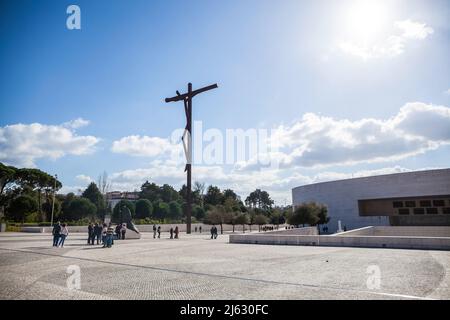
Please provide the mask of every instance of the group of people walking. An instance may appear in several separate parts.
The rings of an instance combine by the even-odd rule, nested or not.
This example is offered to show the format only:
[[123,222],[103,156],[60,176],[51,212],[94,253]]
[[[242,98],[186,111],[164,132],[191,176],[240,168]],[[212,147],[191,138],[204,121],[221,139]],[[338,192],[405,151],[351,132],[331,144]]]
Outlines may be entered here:
[[178,225],[177,227],[176,225],[175,230],[172,226],[169,231],[170,235],[170,239],[178,239],[179,232]]
[[211,234],[211,239],[217,239],[218,235],[218,230],[216,226],[214,225],[213,225],[210,230]]
[[161,226],[156,227],[156,225],[153,225],[153,237],[155,240],[156,236],[159,240],[160,237],[161,231]]
[[62,225],[59,221],[54,225],[52,232],[53,238],[53,247],[64,247],[64,244],[65,240],[69,233],[68,231],[67,224],[63,223]]
[[195,230],[196,233],[198,229],[199,233],[202,233],[202,226],[197,227],[196,225],[194,230]]

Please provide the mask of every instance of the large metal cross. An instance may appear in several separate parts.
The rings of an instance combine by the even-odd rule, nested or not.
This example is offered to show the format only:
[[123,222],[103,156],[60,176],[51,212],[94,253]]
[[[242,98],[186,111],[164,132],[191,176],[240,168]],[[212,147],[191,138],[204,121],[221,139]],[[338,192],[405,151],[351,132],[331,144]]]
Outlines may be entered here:
[[188,82],[188,89],[187,93],[181,94],[176,90],[177,96],[170,98],[166,98],[165,101],[167,103],[171,102],[175,102],[183,100],[187,123],[185,129],[182,139],[186,158],[185,172],[187,172],[187,179],[186,210],[185,215],[186,213],[187,234],[191,234],[191,225],[192,203],[191,179],[192,171],[192,98],[198,94],[207,91],[218,88],[217,84],[212,85],[192,91],[192,84]]

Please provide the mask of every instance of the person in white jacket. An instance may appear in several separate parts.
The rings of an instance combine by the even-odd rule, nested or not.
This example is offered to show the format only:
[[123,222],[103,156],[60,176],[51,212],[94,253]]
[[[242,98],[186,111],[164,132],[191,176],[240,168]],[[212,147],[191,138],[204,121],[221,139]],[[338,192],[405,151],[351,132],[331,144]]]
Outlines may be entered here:
[[63,247],[64,247],[64,244],[65,240],[69,233],[68,230],[67,226],[64,222],[61,226],[60,234],[60,238],[58,246]]
[[126,223],[123,223],[121,229],[122,240],[126,239],[125,238],[125,235],[127,230],[127,226]]

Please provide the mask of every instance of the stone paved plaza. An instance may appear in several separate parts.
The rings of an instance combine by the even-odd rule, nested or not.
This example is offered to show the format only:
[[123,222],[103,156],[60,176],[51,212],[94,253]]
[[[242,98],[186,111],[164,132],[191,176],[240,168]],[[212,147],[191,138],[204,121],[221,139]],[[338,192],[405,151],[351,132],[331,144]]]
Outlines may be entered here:
[[[51,248],[51,236],[43,234],[0,233],[0,299],[226,299],[424,299],[450,299],[450,251],[438,251],[350,248],[229,244],[227,235],[222,235],[216,240],[210,240],[208,234],[187,235],[181,232],[180,239],[170,240],[167,234],[162,234],[162,238],[154,240],[150,234],[144,234],[141,240],[116,241],[112,249],[103,249],[99,246],[87,246],[84,235],[73,234],[66,240],[66,248]],[[68,290],[66,283],[68,277],[67,268],[72,265],[80,266],[81,273],[81,290]],[[372,265],[378,266],[381,273],[380,287],[372,290],[367,288],[367,268]]]

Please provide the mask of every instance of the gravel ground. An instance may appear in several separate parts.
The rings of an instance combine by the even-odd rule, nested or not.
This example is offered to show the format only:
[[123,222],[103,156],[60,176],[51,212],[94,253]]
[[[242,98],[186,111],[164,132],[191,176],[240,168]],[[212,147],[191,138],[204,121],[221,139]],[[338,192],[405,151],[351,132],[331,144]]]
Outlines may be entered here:
[[[0,233],[0,299],[222,299],[226,300],[251,299],[259,300],[264,299],[450,299],[450,252],[418,250],[314,247],[228,244],[228,235],[220,235],[217,240],[210,240],[208,234],[187,235],[181,232],[180,239],[168,239],[168,234],[162,234],[162,239],[153,239],[151,234],[144,233],[141,240],[116,241],[114,247],[105,249],[98,245],[87,246],[84,235],[73,234],[68,237],[65,248],[52,248],[50,234]],[[67,268],[80,268],[80,289],[70,289],[67,284],[73,277]]]

